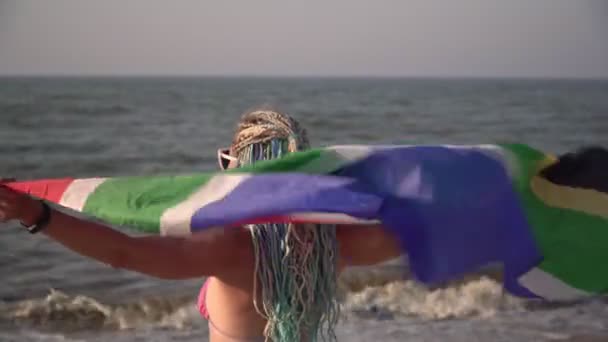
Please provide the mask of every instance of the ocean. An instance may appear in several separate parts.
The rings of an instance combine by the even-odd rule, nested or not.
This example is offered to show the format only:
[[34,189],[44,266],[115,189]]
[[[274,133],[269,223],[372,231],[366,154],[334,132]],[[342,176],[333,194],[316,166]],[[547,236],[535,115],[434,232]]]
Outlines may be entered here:
[[[216,149],[228,145],[238,117],[248,109],[270,104],[295,116],[308,130],[312,143],[317,146],[333,144],[437,143],[470,144],[519,141],[558,154],[589,144],[608,146],[608,81],[571,80],[427,79],[235,78],[0,78],[0,176],[24,179],[68,176],[81,177],[176,173],[216,169]],[[66,250],[44,236],[31,236],[14,225],[0,226],[0,341],[207,341],[207,327],[194,306],[203,278],[186,281],[165,281],[131,272],[112,269]],[[430,290],[413,281],[404,258],[372,267],[350,269],[340,278],[342,315],[337,334],[340,341],[535,341],[608,341],[608,300],[595,299],[572,303],[542,303],[514,298],[502,292],[497,272],[480,272]]]

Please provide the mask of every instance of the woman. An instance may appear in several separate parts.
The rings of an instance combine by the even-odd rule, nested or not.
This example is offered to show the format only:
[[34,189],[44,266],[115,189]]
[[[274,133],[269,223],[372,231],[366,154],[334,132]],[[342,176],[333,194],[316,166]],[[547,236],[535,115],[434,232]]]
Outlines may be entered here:
[[[336,339],[333,331],[338,313],[335,295],[337,276],[345,265],[370,265],[400,256],[399,244],[379,226],[348,226],[265,224],[229,229],[215,228],[187,237],[167,237],[155,236],[131,237],[100,223],[85,221],[51,209],[39,200],[20,194],[0,185],[0,222],[17,220],[32,232],[41,232],[81,255],[92,258],[116,268],[126,269],[165,279],[183,279],[209,277],[199,295],[199,308],[209,323],[211,342],[263,340],[283,341],[314,340],[318,337]],[[245,114],[239,124],[231,148],[219,150],[218,157],[222,168],[232,168],[262,160],[277,158],[285,154],[308,148],[306,133],[295,120],[288,116],[274,111],[258,110]]]

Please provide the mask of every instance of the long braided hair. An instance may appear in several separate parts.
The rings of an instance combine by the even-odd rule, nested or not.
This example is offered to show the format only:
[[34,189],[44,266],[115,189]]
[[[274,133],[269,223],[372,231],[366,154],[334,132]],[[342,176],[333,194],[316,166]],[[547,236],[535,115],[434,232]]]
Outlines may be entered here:
[[[275,342],[309,340],[336,341],[335,328],[339,314],[339,307],[336,299],[337,283],[337,246],[335,225],[304,224],[257,224],[247,226],[251,233],[255,256],[254,287],[254,305],[259,314],[268,320],[264,333],[266,339]],[[306,132],[293,118],[274,110],[257,110],[246,113],[241,119],[231,147],[241,165],[277,158],[289,153],[309,148],[309,144]]]

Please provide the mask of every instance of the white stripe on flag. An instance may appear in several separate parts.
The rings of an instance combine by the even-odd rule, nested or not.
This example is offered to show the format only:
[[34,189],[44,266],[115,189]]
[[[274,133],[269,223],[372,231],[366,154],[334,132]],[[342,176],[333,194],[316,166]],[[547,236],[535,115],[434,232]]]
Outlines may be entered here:
[[337,145],[326,148],[327,150],[332,151],[338,155],[340,159],[350,162],[355,162],[365,158],[372,154],[376,150],[385,148],[398,147],[400,146],[362,145]]
[[355,162],[367,156],[372,152],[373,152],[371,148],[366,146],[332,146],[322,149],[319,157],[308,161],[296,169],[289,170],[293,172],[298,172],[318,174],[324,174],[333,172],[348,164]]
[[490,144],[468,145],[455,145],[446,144],[442,145],[336,145],[327,147],[326,151],[331,151],[336,154],[338,158],[342,160],[342,164],[353,163],[363,159],[371,155],[375,152],[385,150],[406,148],[435,147],[442,147],[455,150],[474,151],[481,153],[496,161],[503,166],[507,174],[511,179],[515,179],[519,178],[521,173],[520,166],[515,156],[507,150],[498,145]]
[[66,207],[79,212],[82,211],[88,198],[101,184],[107,180],[107,178],[89,178],[87,179],[76,179],[70,184],[64,192],[59,202],[59,205]]
[[535,268],[530,271],[519,278],[519,283],[534,293],[548,300],[571,300],[580,299],[583,297],[589,296],[589,293],[579,289],[572,287],[561,280],[546,272],[538,268]]
[[196,191],[189,198],[164,212],[160,220],[160,231],[161,235],[176,236],[186,236],[191,234],[190,224],[190,220],[193,215],[199,208],[223,198],[231,192],[242,182],[252,175],[246,174],[236,174],[228,175],[222,174],[213,177]]
[[453,145],[448,144],[444,145],[437,145],[456,150],[473,150],[483,154],[493,159],[502,165],[510,179],[518,179],[520,172],[520,166],[515,156],[510,153],[511,152],[498,145],[490,144],[468,145]]

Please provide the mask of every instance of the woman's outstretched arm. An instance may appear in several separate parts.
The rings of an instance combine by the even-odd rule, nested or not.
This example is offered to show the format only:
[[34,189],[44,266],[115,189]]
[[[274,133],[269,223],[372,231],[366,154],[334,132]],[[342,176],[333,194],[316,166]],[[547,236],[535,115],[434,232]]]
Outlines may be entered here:
[[[242,229],[227,229],[221,228],[211,229],[186,237],[167,237],[155,236],[133,237],[99,223],[85,220],[51,209],[50,220],[43,233],[74,252],[117,268],[126,269],[165,279],[183,279],[217,275],[233,270],[247,257],[251,258],[252,254],[249,234]],[[41,216],[43,209],[41,202],[0,185],[0,222],[14,220],[18,220],[27,226],[36,222]]]

